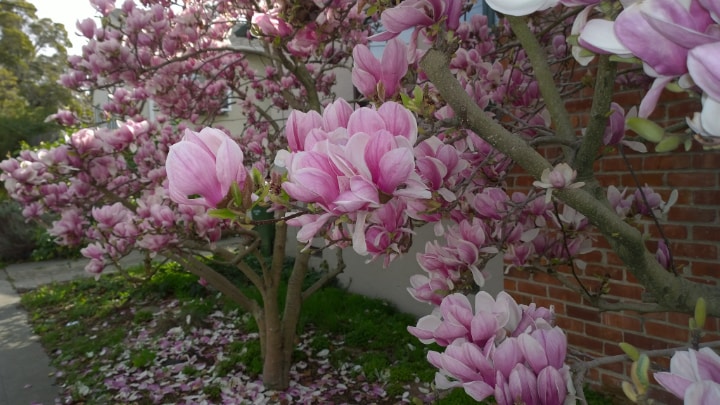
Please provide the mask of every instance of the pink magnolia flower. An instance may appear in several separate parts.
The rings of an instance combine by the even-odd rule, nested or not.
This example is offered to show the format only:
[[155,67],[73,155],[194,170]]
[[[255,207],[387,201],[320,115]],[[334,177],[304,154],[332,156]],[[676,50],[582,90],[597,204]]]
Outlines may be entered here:
[[397,38],[393,38],[387,45],[380,61],[375,57],[367,46],[360,44],[354,47],[353,52],[354,65],[352,72],[352,82],[365,97],[373,98],[377,94],[383,100],[389,99],[396,95],[400,88],[400,82],[407,72],[408,68],[407,55],[407,48],[404,43]]
[[[291,152],[299,152],[312,149],[319,142],[329,140],[333,143],[338,144],[345,144],[347,141],[347,134],[342,131],[337,132],[336,129],[347,129],[349,119],[353,112],[353,108],[343,99],[339,98],[334,102],[326,107],[321,115],[315,111],[303,112],[296,110],[291,111],[287,121],[285,133],[288,141],[288,145]],[[280,162],[282,166],[285,162]]]
[[413,44],[416,40],[420,29],[431,26],[446,17],[445,24],[448,30],[455,30],[459,27],[463,2],[460,0],[409,0],[402,2],[395,7],[384,11],[381,16],[381,21],[385,31],[375,35],[370,39],[377,41],[386,41],[394,38],[404,31],[412,28],[416,29],[413,35]]
[[550,201],[552,196],[551,193],[553,189],[561,189],[568,188],[572,189],[584,186],[584,182],[574,182],[577,172],[566,163],[560,163],[551,170],[546,168],[541,175],[541,180],[532,182],[535,187],[546,189],[546,203]]
[[293,33],[293,28],[283,20],[277,16],[277,9],[274,9],[267,13],[255,13],[252,18],[252,24],[256,25],[264,35],[274,37],[286,37]]
[[506,191],[498,187],[487,187],[475,196],[472,205],[481,218],[486,218],[498,220],[507,214],[508,209],[507,206],[509,199]]
[[405,252],[409,248],[408,244],[412,239],[414,233],[408,224],[407,208],[404,202],[400,200],[394,199],[373,212],[367,220],[367,226],[365,232],[365,239],[368,252],[372,255],[372,259],[385,254],[384,266],[388,266],[393,259]]
[[685,403],[702,404],[709,404],[720,403],[720,356],[709,348],[702,348],[698,351],[692,349],[676,352],[671,359],[669,372],[660,372],[654,373],[654,377],[660,385],[680,399],[684,399]]
[[[452,287],[449,280],[436,278],[430,278],[424,275],[416,274],[411,277],[410,280],[411,287],[406,288],[412,297],[419,301],[430,303],[434,305],[439,305]],[[418,323],[418,328],[422,327]],[[420,338],[417,334],[416,336]]]
[[671,253],[665,241],[661,240],[658,243],[658,247],[655,254],[656,259],[660,264],[664,268],[669,270],[670,268]]
[[115,0],[90,0],[91,5],[97,10],[104,16],[107,16],[111,11],[115,9]]
[[292,110],[288,118],[286,126],[286,135],[290,151],[294,152],[305,151],[305,140],[309,132],[313,129],[322,126],[322,117],[315,111],[310,111],[306,113],[296,110]]
[[93,207],[91,211],[93,218],[97,221],[100,228],[109,229],[115,227],[118,223],[126,221],[130,216],[130,211],[119,202],[112,205],[108,205],[100,207]]
[[614,25],[614,31],[623,45],[650,67],[659,75],[670,76],[678,76],[687,72],[687,64],[686,64],[688,48],[679,44],[676,39],[665,36],[665,32],[660,32],[651,25],[653,9],[657,8],[672,14],[668,15],[680,17],[673,12],[678,11],[671,3],[675,3],[680,7],[679,2],[659,0],[638,2],[626,8],[617,18]]
[[297,115],[288,131],[288,135],[296,138],[295,145],[303,143],[302,134],[306,135],[303,152],[297,152],[288,158],[288,181],[282,187],[297,201],[321,203],[326,210],[336,212],[347,212],[356,211],[370,204],[377,206],[386,197],[395,195],[429,198],[429,193],[414,172],[415,165],[411,145],[417,138],[417,124],[412,114],[398,103],[384,103],[379,109],[360,108],[345,118],[347,112],[343,104],[333,104],[324,110],[321,127],[308,130],[307,120],[311,125],[320,123],[319,117],[312,114],[303,116]]
[[412,146],[417,138],[417,124],[411,113],[399,104],[392,102],[385,103],[379,109],[361,108],[352,112],[345,102],[336,102],[326,108],[321,116],[315,113],[297,113],[292,115],[287,131],[292,151],[276,161],[288,168],[288,181],[281,186],[292,198],[300,202],[314,203],[329,215],[315,215],[292,222],[303,226],[300,233],[306,241],[335,215],[350,214],[356,223],[353,234],[353,246],[358,253],[365,254],[367,250],[364,230],[369,213],[396,198],[430,198],[430,193],[416,172]]
[[96,28],[95,20],[91,18],[87,18],[83,20],[76,22],[76,28],[87,38],[93,38]]
[[236,183],[240,189],[244,189],[247,178],[247,172],[243,164],[243,153],[237,143],[225,133],[216,129],[206,128],[198,133],[187,130],[182,140],[176,144],[171,146],[166,161],[166,168],[168,179],[168,188],[171,199],[179,204],[187,204],[202,205],[208,207],[216,207],[227,195],[232,184]]
[[622,218],[627,217],[632,207],[633,203],[634,196],[626,196],[627,188],[626,188],[621,191],[612,185],[608,187],[607,193],[607,197],[610,204],[615,210],[618,215]]
[[446,144],[437,137],[432,136],[415,147],[416,164],[418,172],[421,176],[429,185],[432,190],[437,191],[448,202],[454,201],[456,197],[447,187],[458,183],[460,174],[470,166],[467,160],[461,158],[459,150],[455,147]]

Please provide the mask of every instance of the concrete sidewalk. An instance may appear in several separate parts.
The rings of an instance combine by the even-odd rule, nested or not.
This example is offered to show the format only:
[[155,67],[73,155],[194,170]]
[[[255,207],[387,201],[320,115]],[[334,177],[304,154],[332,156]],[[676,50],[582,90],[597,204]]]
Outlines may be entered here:
[[[28,322],[26,313],[19,305],[20,297],[18,293],[34,289],[41,285],[89,276],[84,270],[86,259],[72,261],[62,260],[14,264],[0,270],[0,405],[52,405],[59,401],[59,390],[55,384],[55,370],[50,367],[50,359],[40,344],[38,336],[34,334]],[[133,253],[121,261],[125,266],[142,262],[142,256],[138,253]]]

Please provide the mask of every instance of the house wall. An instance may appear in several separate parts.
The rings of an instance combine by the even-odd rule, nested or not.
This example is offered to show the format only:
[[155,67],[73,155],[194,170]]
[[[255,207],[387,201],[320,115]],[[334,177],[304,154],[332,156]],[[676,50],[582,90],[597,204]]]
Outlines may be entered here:
[[[681,148],[674,152],[641,154],[627,150],[627,162],[616,152],[605,150],[595,166],[598,180],[604,186],[614,185],[621,189],[628,186],[633,192],[637,185],[633,175],[634,171],[640,185],[649,185],[666,199],[673,189],[679,190],[679,201],[671,209],[666,220],[661,220],[663,232],[669,240],[679,275],[695,281],[717,286],[720,273],[720,151],[705,151],[696,142],[689,153]],[[571,345],[596,357],[622,354],[618,342],[628,342],[641,349],[660,349],[686,345],[688,341],[688,315],[676,313],[647,314],[641,315],[630,311],[601,313],[549,275],[512,270],[504,278],[504,288],[520,302],[555,306],[558,324],[566,331]],[[644,289],[609,247],[600,234],[593,245],[598,249],[580,258],[588,263],[587,268],[577,275],[590,288],[598,287],[600,278],[608,276],[610,280],[608,297],[624,302],[642,302]],[[694,111],[699,111],[699,101],[666,91],[657,109],[651,117],[662,124],[671,124],[683,120]],[[595,385],[602,385],[604,390],[619,391],[621,382],[629,373],[630,363],[617,363],[589,371],[589,382]],[[572,118],[577,128],[587,125],[587,116],[579,113],[589,110],[592,99],[592,90],[588,89],[567,102],[567,108],[576,115]],[[648,247],[655,252],[660,232],[651,221],[641,221],[637,225],[648,238]],[[620,90],[614,99],[622,105],[638,105],[642,96],[639,92]],[[708,319],[702,342],[720,339],[718,319]],[[531,187],[532,179],[517,172],[511,182],[511,187]],[[659,393],[664,401],[672,403],[675,399]],[[569,273],[569,269],[560,267],[559,271]],[[667,366],[667,358],[658,363]]]

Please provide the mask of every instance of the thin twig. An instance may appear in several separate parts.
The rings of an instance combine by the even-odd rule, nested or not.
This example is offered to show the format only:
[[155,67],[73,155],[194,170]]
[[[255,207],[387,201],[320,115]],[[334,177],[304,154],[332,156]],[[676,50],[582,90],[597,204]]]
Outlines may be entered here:
[[635,171],[634,170],[625,153],[622,144],[618,148],[623,159],[639,191],[645,205],[648,209],[650,215],[661,237],[665,243],[668,250],[669,258],[669,266],[674,275],[678,275],[674,262],[669,240],[666,236],[662,227],[652,209],[649,209],[650,206],[645,193]]

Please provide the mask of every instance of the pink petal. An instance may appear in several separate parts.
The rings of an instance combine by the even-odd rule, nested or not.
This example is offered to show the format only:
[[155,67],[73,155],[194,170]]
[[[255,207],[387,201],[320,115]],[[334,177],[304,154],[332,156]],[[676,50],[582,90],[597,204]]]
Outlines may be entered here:
[[323,127],[326,131],[330,132],[338,128],[346,128],[349,118],[353,111],[353,108],[342,98],[338,98],[337,100],[325,108],[322,115]]
[[566,383],[558,370],[552,367],[546,367],[537,375],[537,386],[540,403],[545,405],[563,404],[567,393]]
[[588,21],[582,30],[578,39],[579,45],[595,53],[606,54],[616,54],[621,55],[630,54],[630,50],[626,48],[616,35],[614,29],[615,22],[602,19],[593,19]]
[[248,173],[243,165],[243,152],[237,143],[227,136],[222,142],[217,151],[216,160],[216,170],[217,176],[222,192],[226,194],[229,190],[232,183],[235,182],[242,188],[245,182]]
[[364,96],[371,98],[377,92],[377,83],[382,79],[381,64],[374,56],[367,46],[360,44],[353,49],[353,54],[354,66],[352,70],[352,82]]
[[406,181],[414,169],[414,158],[411,150],[404,148],[394,149],[382,156],[379,167],[380,171],[380,177],[378,180],[378,188],[387,194],[392,194],[402,184]]
[[[180,142],[170,147],[166,162],[170,197],[176,202],[183,204],[190,204],[210,206],[214,207],[225,196],[220,194],[220,185],[213,170],[207,170],[215,165],[214,157],[204,148],[191,142]],[[187,199],[192,195],[199,195],[203,198]]]
[[316,111],[312,111],[305,113],[294,109],[290,114],[286,126],[286,136],[288,140],[288,144],[291,151],[295,152],[305,150],[305,139],[309,131],[314,128],[320,128],[322,125],[322,118]]
[[691,385],[692,381],[678,375],[673,374],[668,372],[660,372],[653,375],[656,381],[667,390],[677,397],[680,398],[684,398],[686,390]]
[[321,215],[304,215],[300,217],[288,220],[288,224],[292,226],[301,226],[301,228],[298,232],[297,236],[297,240],[304,243],[309,243],[332,216],[329,212]]
[[404,77],[408,70],[407,53],[407,48],[403,42],[396,38],[389,41],[384,51],[379,66],[385,89],[385,97],[391,97],[396,93],[399,86],[400,80]]
[[322,202],[326,204],[330,203],[335,199],[339,192],[336,179],[323,170],[315,168],[304,168],[293,173],[293,181],[283,183],[282,187],[291,197],[303,202]]
[[410,141],[410,145],[414,145],[417,140],[417,122],[412,113],[400,104],[393,102],[386,102],[381,105],[377,112],[385,123],[385,128],[393,135],[400,135],[406,138]]
[[363,133],[372,134],[380,130],[386,129],[386,125],[385,122],[378,113],[378,112],[373,109],[366,107],[362,107],[362,108],[355,110],[349,118],[347,126],[348,133],[351,138],[357,133]]
[[463,383],[463,387],[466,393],[470,396],[475,400],[479,402],[483,401],[489,396],[494,394],[494,387],[491,386],[483,381],[472,381],[470,382]]
[[537,389],[537,380],[535,374],[524,365],[522,364],[517,364],[511,373],[508,379],[508,384],[513,397],[514,398],[524,404],[538,404]]
[[420,0],[421,1],[409,1],[410,5],[401,5],[384,11],[381,16],[381,21],[384,28],[388,31],[394,33],[400,33],[409,28],[429,26],[433,23],[433,19],[428,16],[422,7],[428,2]]
[[703,348],[695,353],[696,362],[698,370],[698,377],[703,380],[709,380],[720,383],[720,356],[711,349],[709,348]]
[[535,338],[527,334],[522,334],[518,337],[519,347],[528,363],[534,372],[537,373],[541,370],[549,365],[545,349]]
[[690,50],[688,55],[687,64],[689,72],[694,82],[706,93],[712,98],[716,100],[720,100],[720,67],[720,41],[710,44],[703,45]]
[[638,110],[638,117],[643,118],[647,118],[654,110],[662,92],[670,81],[672,81],[672,77],[666,76],[661,76],[656,78],[651,87],[642,100]]
[[675,0],[653,0],[651,7],[646,6],[642,7],[642,13],[646,20],[656,31],[669,40],[685,48],[691,48],[718,40],[718,38],[705,34],[708,27],[713,22],[709,12],[705,8],[701,7],[697,1],[683,2]]
[[684,399],[684,404],[720,404],[720,384],[710,381],[701,381],[691,384],[685,392]]
[[356,198],[365,203],[379,204],[378,190],[374,185],[362,176],[355,176],[350,179],[350,189],[352,193]]
[[[653,29],[642,14],[644,1],[633,4],[620,13],[614,24],[615,33],[623,45],[660,75],[678,76],[687,72],[686,62],[688,50],[681,46],[669,40]],[[652,42],[652,46],[647,45]]]
[[514,338],[507,338],[498,345],[492,353],[492,360],[495,367],[506,379],[509,376],[515,366],[523,360],[523,355],[518,343],[518,340]]
[[495,316],[488,312],[478,312],[473,318],[470,325],[471,327],[471,334],[473,342],[480,345],[484,345],[488,340],[494,337],[498,329],[498,324]]

